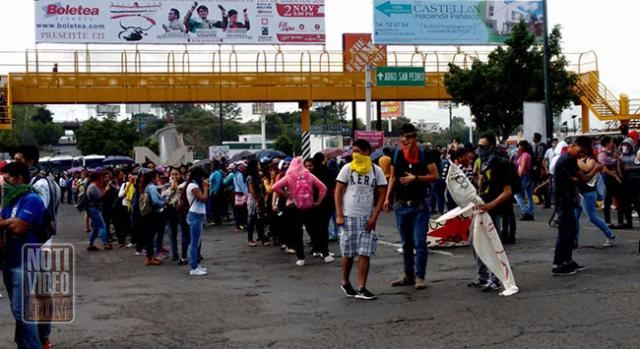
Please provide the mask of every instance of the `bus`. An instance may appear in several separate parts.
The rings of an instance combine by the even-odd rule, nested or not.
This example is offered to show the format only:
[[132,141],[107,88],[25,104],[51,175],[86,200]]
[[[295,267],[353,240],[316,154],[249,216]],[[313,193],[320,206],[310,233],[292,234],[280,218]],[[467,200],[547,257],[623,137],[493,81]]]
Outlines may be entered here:
[[48,173],[49,171],[50,173],[51,161],[51,157],[41,157],[38,161],[38,165],[40,169]]
[[49,172],[54,174],[58,174],[68,170],[73,166],[73,157],[68,155],[62,155],[58,156],[50,158]]
[[106,157],[103,155],[98,155],[92,154],[94,155],[88,155],[83,157],[83,164],[82,166],[88,169],[94,169],[98,167],[102,167],[103,165],[103,161]]

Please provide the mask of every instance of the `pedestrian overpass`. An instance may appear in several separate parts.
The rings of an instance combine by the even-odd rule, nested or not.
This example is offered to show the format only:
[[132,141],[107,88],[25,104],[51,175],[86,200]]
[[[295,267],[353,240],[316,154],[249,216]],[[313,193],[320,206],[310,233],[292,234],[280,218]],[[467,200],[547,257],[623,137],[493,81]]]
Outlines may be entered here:
[[[333,101],[365,101],[365,73],[344,71],[342,52],[316,51],[214,51],[196,50],[174,51],[130,51],[88,50],[30,50],[19,53],[0,53],[1,56],[14,55],[21,64],[13,64],[0,89],[8,103],[0,108],[0,129],[11,129],[13,120],[12,109],[13,104],[58,104],[159,103],[274,102],[297,102],[302,110],[303,128],[309,121],[309,109],[314,102]],[[372,101],[437,101],[450,99],[442,80],[450,62],[469,69],[473,59],[487,60],[488,52],[465,52],[421,51],[417,49],[410,51],[387,52],[387,66],[421,66],[425,72],[425,87],[372,87]],[[593,51],[581,54],[568,55],[572,62],[571,68],[578,76],[576,90],[583,108],[583,131],[589,131],[589,110],[600,120],[618,124],[640,119],[640,100],[631,100],[623,94],[618,99],[600,82],[597,57]],[[58,66],[58,72],[51,71],[55,62]],[[365,62],[369,57],[355,57]],[[0,64],[8,58],[0,57]]]

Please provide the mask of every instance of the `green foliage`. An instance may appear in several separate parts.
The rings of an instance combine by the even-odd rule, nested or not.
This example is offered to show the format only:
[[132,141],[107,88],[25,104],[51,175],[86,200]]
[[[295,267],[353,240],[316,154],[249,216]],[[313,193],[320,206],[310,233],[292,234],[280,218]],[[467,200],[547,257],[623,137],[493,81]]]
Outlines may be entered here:
[[101,120],[91,118],[83,123],[76,133],[77,143],[78,149],[84,154],[121,155],[130,155],[134,145],[140,140],[140,136],[137,131],[136,125],[133,121],[127,120],[119,122],[112,118],[108,118]]
[[52,122],[43,123],[36,121],[32,121],[29,123],[29,127],[38,145],[42,146],[49,145],[53,145],[57,144],[59,140],[64,134],[64,130],[61,126],[56,124]]
[[19,145],[25,145],[48,146],[57,144],[60,137],[64,135],[64,131],[62,127],[53,122],[53,113],[42,106],[22,105],[13,106],[14,122],[13,129],[0,132],[0,148],[5,149],[10,149]]
[[[453,138],[458,138],[464,144],[469,143],[469,128],[466,124],[464,118],[455,116],[452,119],[452,123],[450,127],[438,133],[424,133],[419,135],[419,140],[425,143],[430,143],[435,146],[439,145],[444,146],[448,145]],[[474,131],[474,139],[477,139],[477,135]]]
[[274,143],[274,147],[275,149],[283,152],[288,155],[292,156],[293,155],[294,145],[292,141],[285,135],[281,135],[276,139]]
[[[523,101],[544,101],[544,51],[542,47],[537,46],[534,35],[527,30],[525,23],[521,22],[513,30],[510,38],[505,41],[506,47],[498,47],[489,56],[489,61],[485,63],[475,59],[470,70],[465,70],[453,64],[449,64],[450,72],[445,75],[445,85],[454,102],[462,103],[470,106],[472,114],[480,132],[494,132],[505,140],[523,121]],[[550,69],[551,89],[551,103],[556,117],[576,99],[573,90],[576,77],[567,71],[568,62],[562,53],[560,44],[561,36],[560,30],[556,26],[550,35],[551,61]]]

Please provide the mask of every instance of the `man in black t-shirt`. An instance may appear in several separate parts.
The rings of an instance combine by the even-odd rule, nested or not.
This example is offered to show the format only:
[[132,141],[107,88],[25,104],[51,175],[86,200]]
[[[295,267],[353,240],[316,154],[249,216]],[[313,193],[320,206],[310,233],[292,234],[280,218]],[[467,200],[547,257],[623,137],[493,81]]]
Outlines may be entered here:
[[[508,160],[500,156],[496,152],[496,140],[495,135],[491,134],[481,136],[478,142],[478,152],[480,163],[480,168],[478,182],[478,193],[485,203],[479,207],[491,216],[494,225],[498,233],[501,229],[502,217],[507,210],[511,209],[513,195],[511,185],[510,170]],[[484,263],[475,255],[476,264],[478,268],[478,278],[467,286],[472,287],[476,287],[481,288],[483,292],[496,291],[502,288],[496,276],[490,272]],[[471,236],[469,241],[473,241]]]
[[396,220],[402,242],[404,265],[404,275],[391,283],[393,287],[414,285],[418,291],[427,287],[425,281],[427,258],[426,233],[430,215],[428,201],[430,183],[436,181],[439,177],[436,159],[428,152],[418,146],[416,128],[411,124],[404,124],[401,129],[400,139],[402,144],[400,148],[395,151],[392,157],[391,173],[384,208],[388,213],[392,208],[395,210]]
[[[581,172],[577,162],[579,158],[593,154],[592,143],[588,137],[579,136],[565,154],[560,157],[555,165],[554,180],[556,209],[556,216],[558,223],[558,232],[554,257],[554,267],[551,272],[557,276],[572,275],[587,268],[573,261],[572,254],[577,231],[577,221],[575,215],[575,209],[579,207],[578,190],[579,185],[583,183],[587,183],[594,174]],[[597,172],[602,171],[602,165],[596,165],[593,170]]]

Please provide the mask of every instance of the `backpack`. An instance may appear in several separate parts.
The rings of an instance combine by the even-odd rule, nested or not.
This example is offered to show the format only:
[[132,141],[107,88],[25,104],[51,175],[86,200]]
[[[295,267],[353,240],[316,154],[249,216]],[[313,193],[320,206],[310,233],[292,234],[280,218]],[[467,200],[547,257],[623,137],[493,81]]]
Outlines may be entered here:
[[311,209],[314,205],[314,194],[312,185],[309,182],[309,178],[310,174],[306,171],[304,174],[296,177],[294,187],[292,193],[293,199],[295,206],[299,209]]
[[31,182],[32,185],[43,179],[46,180],[49,192],[49,201],[43,217],[43,227],[39,233],[38,231],[38,242],[43,243],[49,240],[52,236],[57,235],[57,223],[56,218],[61,199],[61,190],[59,186],[52,177],[35,176]]
[[147,194],[146,191],[139,195],[138,202],[140,214],[143,218],[149,215],[152,211],[152,205],[151,200],[148,193]]

